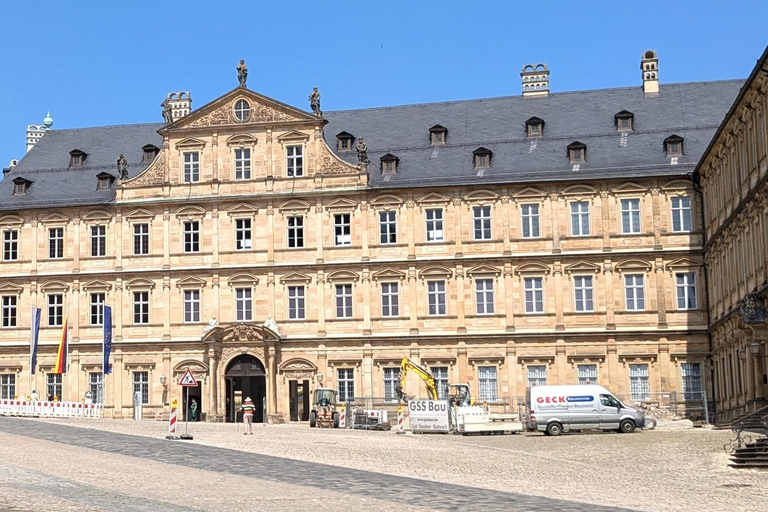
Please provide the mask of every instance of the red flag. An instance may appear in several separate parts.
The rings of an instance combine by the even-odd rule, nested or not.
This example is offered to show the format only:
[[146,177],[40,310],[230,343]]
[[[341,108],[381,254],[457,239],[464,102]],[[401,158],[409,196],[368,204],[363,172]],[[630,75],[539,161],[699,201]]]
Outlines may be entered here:
[[61,337],[55,364],[52,373],[57,374],[66,373],[68,368],[68,320],[65,318],[62,329]]

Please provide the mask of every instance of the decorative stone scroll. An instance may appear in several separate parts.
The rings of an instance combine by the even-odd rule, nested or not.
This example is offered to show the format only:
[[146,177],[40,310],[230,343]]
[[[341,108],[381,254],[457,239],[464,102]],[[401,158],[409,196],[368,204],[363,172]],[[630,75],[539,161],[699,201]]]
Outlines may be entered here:
[[125,185],[159,185],[163,183],[165,174],[166,158],[165,151],[161,151],[149,167],[140,174],[134,178],[124,182]]

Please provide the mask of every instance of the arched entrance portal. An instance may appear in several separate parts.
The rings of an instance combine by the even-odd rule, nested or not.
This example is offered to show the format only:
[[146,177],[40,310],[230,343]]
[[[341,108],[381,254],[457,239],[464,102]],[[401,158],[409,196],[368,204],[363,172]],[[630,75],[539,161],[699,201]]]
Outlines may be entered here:
[[231,361],[228,365],[225,373],[226,385],[226,418],[228,422],[236,421],[238,417],[236,400],[244,400],[249,396],[256,407],[254,414],[254,422],[261,423],[266,421],[266,376],[263,363],[255,357],[249,354],[242,354]]

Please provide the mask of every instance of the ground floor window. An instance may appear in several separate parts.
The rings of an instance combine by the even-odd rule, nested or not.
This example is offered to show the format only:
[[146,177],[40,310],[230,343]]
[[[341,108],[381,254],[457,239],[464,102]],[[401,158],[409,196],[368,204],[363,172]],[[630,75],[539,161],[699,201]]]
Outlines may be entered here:
[[47,400],[52,401],[54,400],[54,398],[60,401],[62,400],[62,374],[47,374]]
[[149,404],[149,391],[148,372],[144,371],[137,371],[133,373],[133,389],[134,395],[139,392],[141,393],[142,404]]
[[93,403],[104,403],[103,398],[103,390],[101,385],[102,381],[102,372],[89,372],[89,385]]
[[14,399],[16,395],[15,384],[15,374],[8,374],[0,376],[0,398],[5,399]]
[[648,364],[630,364],[629,372],[630,374],[630,398],[634,401],[646,401],[650,399],[649,372],[649,368]]
[[448,367],[439,366],[437,367],[431,367],[430,369],[434,377],[438,395],[438,398],[442,400],[447,399],[448,375]]
[[681,365],[682,387],[683,395],[685,401],[699,401],[703,400],[702,390],[701,367],[701,363],[684,363]]
[[398,399],[396,388],[400,379],[400,368],[383,368],[384,399],[388,400],[397,401]]
[[479,366],[478,371],[479,391],[478,396],[481,401],[488,401],[490,402],[498,400],[497,373],[497,368],[494,366]]
[[581,385],[597,384],[597,364],[581,364],[577,366],[578,380],[578,384]]
[[527,367],[528,385],[530,387],[539,386],[543,386],[547,384],[547,370],[546,365],[532,365]]
[[338,398],[339,402],[345,402],[354,398],[354,370],[351,368],[342,368],[337,370]]

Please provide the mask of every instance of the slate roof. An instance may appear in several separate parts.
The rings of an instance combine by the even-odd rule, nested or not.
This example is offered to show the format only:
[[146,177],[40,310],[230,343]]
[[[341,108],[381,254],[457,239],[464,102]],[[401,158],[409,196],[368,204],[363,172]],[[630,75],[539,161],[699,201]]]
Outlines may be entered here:
[[[330,147],[336,148],[336,134],[344,130],[357,138],[364,136],[371,164],[371,187],[382,188],[432,186],[436,184],[470,184],[602,179],[616,177],[634,177],[689,174],[704,151],[744,81],[727,80],[661,85],[658,97],[645,97],[641,86],[576,92],[554,93],[547,97],[527,98],[519,96],[332,112],[324,113],[329,122],[323,132]],[[684,155],[671,166],[662,141],[674,133],[684,138]],[[624,110],[634,113],[634,130],[628,133],[624,147],[614,124],[615,115]],[[576,172],[568,159],[566,147],[575,140],[587,144],[586,160]],[[472,151],[483,146],[493,152],[490,168],[485,168],[481,177],[474,168]],[[397,175],[381,176],[380,157],[388,152],[399,158]],[[545,121],[543,137],[526,138],[525,120],[538,117]],[[448,131],[445,146],[430,146],[429,128],[436,124],[446,127]],[[339,153],[344,160],[357,163],[356,152]]]
[[[107,172],[117,177],[117,158],[122,152],[128,162],[129,177],[134,177],[147,167],[149,163],[142,163],[143,152],[142,147],[149,143],[161,149],[163,139],[157,132],[164,124],[148,124],[122,125],[80,129],[51,130],[29,151],[0,183],[0,210],[12,210],[36,207],[111,204],[115,199],[115,189],[97,190],[97,174]],[[14,177],[23,177],[33,182],[26,195],[14,196],[12,181]],[[87,154],[82,168],[69,170],[70,152],[75,149],[79,149]]]
[[[658,97],[645,97],[641,86],[599,90],[558,93],[539,98],[507,97],[329,112],[323,113],[328,122],[323,131],[330,147],[336,151],[336,135],[342,131],[365,139],[371,164],[369,168],[372,188],[389,188],[443,185],[509,183],[626,178],[690,174],[745,81],[739,80],[661,85]],[[96,190],[96,175],[104,171],[116,174],[116,161],[119,153],[126,155],[131,178],[147,167],[142,162],[142,145],[151,144],[161,148],[162,138],[157,132],[163,125],[154,123],[52,131],[45,135],[0,184],[0,211],[37,207],[107,204],[115,200],[114,190]],[[684,138],[684,154],[671,166],[662,141],[673,133]],[[624,110],[634,113],[634,130],[628,133],[625,145],[614,124],[614,115]],[[587,145],[586,159],[575,172],[565,148],[576,140]],[[479,175],[473,164],[473,151],[483,146],[493,152],[491,166]],[[398,174],[383,176],[380,171],[380,157],[389,153],[399,158]],[[525,121],[532,117],[539,117],[545,121],[543,137],[526,138]],[[430,146],[429,128],[439,123],[448,130],[445,146]],[[26,195],[14,196],[12,179],[21,176],[34,182]],[[82,169],[68,169],[71,150],[77,148],[88,154]],[[355,150],[338,154],[343,160],[358,163]]]

